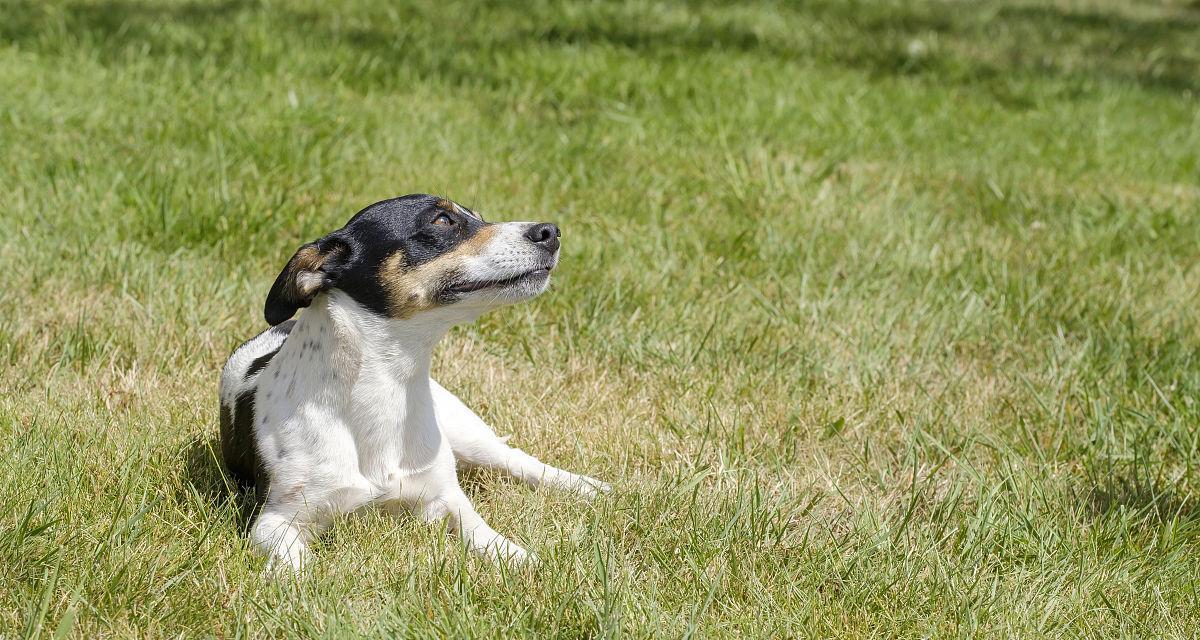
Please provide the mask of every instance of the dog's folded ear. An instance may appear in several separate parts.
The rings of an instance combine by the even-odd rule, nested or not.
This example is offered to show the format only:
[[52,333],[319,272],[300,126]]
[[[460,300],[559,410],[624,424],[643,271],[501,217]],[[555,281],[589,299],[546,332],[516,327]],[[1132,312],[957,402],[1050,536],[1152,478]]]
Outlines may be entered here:
[[336,285],[339,276],[351,253],[351,246],[344,240],[331,235],[314,242],[303,245],[292,257],[277,278],[267,296],[264,310],[265,320],[273,326],[288,320],[302,307],[307,307],[318,293]]

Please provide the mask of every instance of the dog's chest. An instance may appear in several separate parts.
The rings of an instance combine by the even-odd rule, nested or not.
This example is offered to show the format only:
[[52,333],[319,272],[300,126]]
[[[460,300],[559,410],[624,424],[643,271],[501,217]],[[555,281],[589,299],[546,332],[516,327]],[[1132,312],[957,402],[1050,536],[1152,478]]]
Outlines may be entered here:
[[423,350],[413,353],[410,336],[391,336],[374,331],[364,319],[346,318],[347,311],[318,304],[304,314],[263,375],[258,394],[261,424],[256,428],[260,448],[270,466],[289,456],[300,456],[316,465],[332,465],[340,476],[360,474],[374,485],[430,467],[442,445],[442,436],[434,416],[428,370],[428,354]]
[[374,375],[366,370],[360,377],[351,394],[351,407],[348,425],[358,451],[361,471],[369,477],[386,478],[396,475],[407,475],[428,468],[434,461],[442,442],[442,436],[435,419],[428,379],[400,382],[383,375]]

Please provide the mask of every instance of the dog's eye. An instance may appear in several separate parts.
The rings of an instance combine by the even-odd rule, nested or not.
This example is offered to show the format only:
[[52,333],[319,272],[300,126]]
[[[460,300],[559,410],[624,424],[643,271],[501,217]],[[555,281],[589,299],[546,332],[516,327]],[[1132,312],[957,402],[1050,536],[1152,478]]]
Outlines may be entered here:
[[446,226],[450,226],[454,225],[454,221],[452,217],[447,214],[443,213],[436,216],[431,222],[436,225]]

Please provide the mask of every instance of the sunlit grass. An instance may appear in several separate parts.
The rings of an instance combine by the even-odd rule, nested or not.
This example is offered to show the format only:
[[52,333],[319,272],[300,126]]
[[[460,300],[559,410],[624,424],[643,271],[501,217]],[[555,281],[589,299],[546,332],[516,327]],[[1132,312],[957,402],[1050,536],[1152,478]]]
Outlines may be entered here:
[[[1200,16],[1189,2],[532,3],[527,5],[231,2],[0,3],[0,459],[0,635],[185,637],[338,636],[720,637],[989,636],[1195,637],[1200,626],[1200,513],[1197,509],[1200,186]],[[320,542],[315,569],[298,581],[265,581],[243,538],[245,507],[228,493],[213,459],[217,371],[231,348],[260,329],[265,289],[293,250],[377,199],[416,191],[446,194],[494,219],[553,219],[563,228],[564,258],[550,294],[455,332],[438,354],[437,376],[518,445],[553,463],[610,481],[616,492],[589,504],[480,473],[464,479],[485,518],[544,559],[537,569],[509,571],[468,556],[445,531],[371,512],[345,520]]]

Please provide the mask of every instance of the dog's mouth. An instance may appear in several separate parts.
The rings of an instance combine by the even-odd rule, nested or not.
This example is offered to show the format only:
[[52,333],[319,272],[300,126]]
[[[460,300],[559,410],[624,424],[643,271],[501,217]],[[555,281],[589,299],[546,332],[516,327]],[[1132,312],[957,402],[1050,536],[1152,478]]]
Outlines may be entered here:
[[552,267],[540,267],[509,278],[485,280],[455,284],[448,287],[448,291],[459,294],[470,293],[486,289],[501,288],[506,288],[518,285],[526,281],[541,279],[548,277]]

